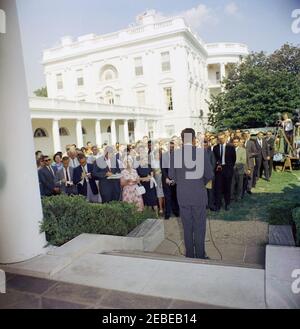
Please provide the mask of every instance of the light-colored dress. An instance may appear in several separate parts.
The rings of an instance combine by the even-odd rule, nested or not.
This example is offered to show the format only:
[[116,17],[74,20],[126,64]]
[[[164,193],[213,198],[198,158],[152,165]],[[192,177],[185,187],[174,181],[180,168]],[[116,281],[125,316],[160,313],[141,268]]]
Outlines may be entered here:
[[[134,185],[127,185],[123,187],[122,195],[122,199],[124,202],[131,203],[135,204],[137,208],[139,211],[143,211],[144,207],[143,198],[142,196],[138,194],[137,189],[136,191],[137,184],[132,184]],[[120,179],[129,180],[137,180],[139,177],[136,170],[132,169],[130,172],[126,169],[125,168],[122,172],[122,178]]]

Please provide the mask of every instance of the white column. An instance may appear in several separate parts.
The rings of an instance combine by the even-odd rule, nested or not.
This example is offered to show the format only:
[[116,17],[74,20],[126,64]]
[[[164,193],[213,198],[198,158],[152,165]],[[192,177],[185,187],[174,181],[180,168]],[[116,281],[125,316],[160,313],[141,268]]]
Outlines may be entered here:
[[116,124],[115,119],[112,119],[111,122],[111,146],[115,146],[116,142],[117,142],[116,139]]
[[82,120],[78,119],[76,121],[76,131],[77,143],[77,147],[79,148],[83,147],[83,142],[82,125]]
[[134,130],[135,142],[142,140],[143,136],[148,135],[146,132],[145,125],[145,121],[142,119],[136,119],[134,123]]
[[221,62],[223,63],[220,63],[220,76],[221,82],[225,77],[225,63]]
[[62,151],[61,146],[60,136],[59,129],[59,120],[55,119],[54,118],[52,122],[52,126],[53,144],[53,149],[54,153],[61,151]]
[[[22,50],[16,4],[16,0],[0,0],[0,8],[6,12],[6,34],[0,33],[0,65],[1,69],[0,80],[0,151],[2,155],[0,159],[0,263],[12,263],[24,261],[43,253],[46,242],[45,235],[40,233],[40,222],[43,218],[36,165],[35,163],[32,127],[28,103],[28,94],[26,84]],[[18,148],[18,158],[23,160],[20,174],[20,163],[16,161],[14,152],[10,152],[12,148]],[[19,148],[20,143],[25,146]]]
[[101,147],[102,146],[102,142],[101,127],[101,122],[100,120],[96,120],[95,123],[95,129],[96,143],[98,147]]
[[128,120],[124,120],[124,142],[127,144],[129,144],[129,135],[128,124]]

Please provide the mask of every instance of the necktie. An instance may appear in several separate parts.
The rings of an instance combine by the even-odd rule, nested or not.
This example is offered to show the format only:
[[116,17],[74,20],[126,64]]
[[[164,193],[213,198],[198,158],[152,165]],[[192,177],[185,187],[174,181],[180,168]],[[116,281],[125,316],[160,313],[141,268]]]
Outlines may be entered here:
[[69,179],[68,170],[69,169],[65,168],[66,177],[66,181],[69,182]]
[[53,176],[54,176],[54,172],[52,168],[49,166],[48,169],[52,175]]
[[224,145],[220,144],[220,152],[221,164],[223,164],[223,146]]

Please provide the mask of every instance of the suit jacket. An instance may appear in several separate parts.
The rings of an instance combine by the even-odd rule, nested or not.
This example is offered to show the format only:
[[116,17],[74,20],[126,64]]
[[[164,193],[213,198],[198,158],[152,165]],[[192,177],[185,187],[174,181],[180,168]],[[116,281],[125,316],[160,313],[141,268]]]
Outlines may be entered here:
[[246,149],[243,147],[238,147],[236,150],[236,163],[234,168],[235,170],[235,172],[237,172],[242,175],[243,174],[246,172],[247,166],[247,162]]
[[[108,171],[109,173],[109,168],[106,162],[106,160],[104,156],[102,156],[98,158],[94,164],[93,172],[93,176],[98,180],[100,181],[107,180],[107,176],[106,175]],[[121,171],[118,161],[118,156],[114,156],[111,160],[111,171],[113,174],[120,173]]]
[[[85,179],[83,184],[79,183],[82,181],[82,173],[83,171],[81,166],[79,166],[75,168],[73,174],[73,182],[76,186],[77,184],[78,194],[82,195],[87,196],[87,183]],[[98,186],[97,188],[96,182],[94,177],[92,176],[93,177],[89,179],[90,186],[92,191],[95,195],[99,193]],[[93,173],[93,165],[89,164],[87,164],[87,173]]]
[[207,152],[209,160],[213,169],[215,168],[216,164],[216,159],[214,153],[211,149],[212,148],[209,148],[205,149],[205,152]]
[[256,142],[251,139],[247,140],[249,141],[246,141],[245,145],[247,160],[247,167],[252,173],[255,166],[255,158],[257,155],[257,149],[255,143]]
[[55,167],[51,167],[54,173],[54,176],[49,170],[47,167],[43,167],[38,170],[38,176],[39,180],[40,190],[42,196],[50,196],[54,195],[54,188],[57,187],[57,183],[56,176],[57,169]]
[[[171,163],[169,173],[170,178],[176,182],[177,186],[177,198],[180,206],[198,206],[205,207],[207,203],[207,196],[206,185],[208,181],[212,180],[214,176],[212,167],[208,155],[204,150],[191,145],[185,145],[180,149],[174,151],[174,158],[171,156]],[[188,159],[187,154],[193,155],[191,161],[196,161],[197,165],[192,168],[187,168],[187,167],[183,158],[183,153],[186,160]],[[183,161],[176,161],[181,158]],[[197,166],[197,174],[195,173],[196,169]]]
[[[236,152],[234,146],[233,146],[230,144],[226,144],[225,151],[225,166],[229,168],[229,169],[233,169],[234,166],[236,162]],[[222,161],[220,151],[220,144],[219,144],[214,147],[213,152],[215,156],[216,162],[217,165],[222,163]]]
[[270,152],[268,144],[266,140],[264,139],[262,139],[262,148],[258,142],[258,141],[256,138],[255,144],[257,151],[259,160],[261,158],[266,161],[268,156],[270,156]]
[[269,148],[270,156],[271,157],[273,158],[275,151],[275,138],[273,137],[268,138],[270,139],[266,138],[266,142],[267,142]]
[[165,185],[166,178],[167,178],[171,179],[169,175],[170,167],[170,157],[174,155],[174,154],[173,150],[172,152],[166,152],[162,154],[161,162],[162,180],[163,185]]
[[[62,168],[57,171],[56,176],[57,182],[62,191],[63,192],[69,194],[77,194],[77,187],[74,185],[69,187],[65,185],[66,184],[61,181],[65,179],[64,168],[63,166]],[[69,180],[74,182],[73,180],[74,172],[74,168],[69,166],[68,169],[69,169],[69,173],[70,175]]]

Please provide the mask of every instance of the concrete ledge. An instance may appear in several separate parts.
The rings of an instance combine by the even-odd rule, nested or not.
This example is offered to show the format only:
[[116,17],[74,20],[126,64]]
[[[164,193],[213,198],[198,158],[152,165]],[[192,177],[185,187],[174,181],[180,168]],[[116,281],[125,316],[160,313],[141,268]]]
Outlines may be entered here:
[[200,264],[158,260],[98,254],[85,254],[76,260],[68,267],[53,276],[55,280],[100,288],[117,290],[125,292],[157,297],[177,299],[206,304],[235,308],[265,308],[264,291],[264,270]]
[[0,269],[0,294],[2,293],[6,293],[6,276],[4,270]]
[[72,259],[68,257],[49,255],[40,255],[24,262],[12,264],[5,265],[1,265],[1,268],[5,271],[12,273],[17,274],[49,279],[55,274],[63,269],[67,266],[71,264]]
[[39,256],[21,263],[11,264],[2,266],[4,270],[12,273],[37,277],[46,278],[50,278],[78,258],[89,253],[94,253],[98,254],[115,251],[154,251],[164,238],[164,228],[163,221],[150,219],[144,222],[134,230],[132,236],[126,236],[128,237],[106,235],[88,234],[82,234],[63,245],[61,247],[53,248],[44,255]]
[[[300,269],[300,248],[283,246],[274,246],[268,245],[266,248],[266,301],[269,308],[282,309],[280,308],[291,309],[300,309],[300,292],[297,293],[293,292],[292,285],[296,278],[292,278],[292,274],[296,269]],[[297,284],[298,288],[300,287],[300,283]]]
[[163,220],[153,219],[149,219],[144,222],[135,228],[128,236],[129,237],[142,237],[143,239],[143,251],[154,251],[160,244],[164,239],[165,238],[164,233],[164,222]]
[[270,245],[291,246],[295,246],[295,242],[294,237],[292,231],[292,227],[289,225],[269,225],[269,243]]

